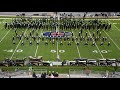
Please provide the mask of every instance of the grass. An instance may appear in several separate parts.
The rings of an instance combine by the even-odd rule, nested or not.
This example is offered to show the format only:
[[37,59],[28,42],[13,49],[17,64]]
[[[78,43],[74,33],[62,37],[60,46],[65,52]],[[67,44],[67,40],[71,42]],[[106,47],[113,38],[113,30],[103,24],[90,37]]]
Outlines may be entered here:
[[[14,30],[11,29],[9,32],[9,30],[5,30],[3,26],[4,24],[5,23],[1,23],[0,26],[1,27],[0,31],[1,31],[0,35],[0,39],[4,38],[0,43],[0,60],[4,60],[4,58],[8,57],[9,59],[13,55],[12,59],[21,58],[25,57],[32,56],[34,57],[36,53],[36,56],[43,56],[43,59],[46,60],[55,61],[57,57],[57,53],[57,51],[59,55],[61,60],[74,60],[76,58],[84,58],[99,59],[104,57],[105,58],[114,58],[119,59],[120,57],[119,52],[120,42],[119,35],[120,31],[117,29],[116,28],[117,27],[120,28],[119,22],[120,22],[119,20],[113,21],[112,20],[109,22],[114,23],[114,22],[119,23],[116,26],[112,25],[112,29],[110,30],[104,31],[100,31],[102,32],[102,36],[106,37],[107,35],[108,39],[103,46],[100,46],[100,41],[97,42],[97,46],[93,47],[92,44],[93,41],[90,41],[88,46],[86,46],[83,44],[87,41],[78,42],[80,42],[80,44],[77,49],[77,47],[74,41],[71,46],[66,45],[68,44],[68,41],[67,41],[63,43],[65,45],[60,45],[60,41],[58,41],[58,52],[57,49],[57,41],[54,46],[50,43],[47,45],[45,45],[46,38],[43,42],[41,39],[40,44],[37,48],[36,41],[35,43],[32,39],[33,45],[30,46],[28,41],[23,38],[23,39],[20,41],[24,41],[25,45],[23,46],[22,47],[21,42],[19,44],[19,40],[16,40],[16,44],[14,46],[12,43],[12,36],[15,36]],[[91,31],[85,30],[83,32],[83,37],[87,31],[88,32],[88,36],[91,36],[93,32],[97,32],[94,30],[89,30]],[[64,31],[74,32],[75,37],[78,37],[78,34],[79,30],[75,29],[77,30],[66,30]],[[41,29],[39,30],[35,30],[39,33],[39,37],[43,32],[50,31],[50,28],[49,30],[45,30]],[[23,32],[21,31],[25,31],[24,29],[19,29],[16,31],[20,34]],[[27,35],[29,35],[30,29],[26,30],[26,36]],[[111,44],[111,46],[107,46],[107,44],[110,40]],[[66,52],[62,53],[60,52],[60,50],[64,50]],[[3,51],[5,50],[12,50],[11,52]],[[17,52],[17,50],[23,50],[23,52]],[[51,50],[55,50],[56,52],[54,53],[51,52]],[[6,20],[6,22],[9,22],[11,20]],[[96,50],[96,51],[98,53],[92,52]],[[106,52],[108,53],[104,53],[104,51]]]
[[[33,66],[33,69],[46,69],[48,71],[53,71],[61,73],[69,73],[70,68],[71,69],[76,70],[84,70],[85,67],[83,66],[77,67],[79,66],[63,66],[65,67],[59,66],[55,66],[51,67],[41,66],[37,67]],[[110,71],[112,71],[110,72],[114,71],[114,67],[108,66],[110,67],[105,67],[101,66],[97,67],[99,66],[89,66],[90,70],[95,71],[107,71],[105,70]],[[17,68],[15,67],[8,67],[10,68],[6,67],[1,67],[1,69],[5,70],[3,71],[8,71],[6,70],[11,71],[13,71]],[[25,66],[23,67],[16,67],[19,68],[21,70],[29,70],[29,67]],[[119,71],[120,71],[120,67],[116,70]]]
[[[11,29],[10,32],[7,28],[5,31],[4,26],[3,20],[4,22],[9,22],[12,20],[7,19],[4,21],[4,19],[0,19],[0,36],[0,40],[2,40],[0,43],[0,59],[1,61],[5,59],[7,56],[7,58],[11,58],[14,60],[17,58],[23,59],[21,58],[31,56],[35,57],[35,52],[36,54],[36,56],[43,56],[43,60],[50,61],[56,61],[57,55],[57,53],[52,53],[49,51],[54,50],[59,54],[61,60],[73,60],[76,58],[85,58],[96,59],[100,59],[104,57],[105,58],[114,58],[119,59],[120,57],[120,49],[119,51],[120,43],[120,20],[109,20],[110,23],[118,23],[113,25],[111,30],[101,31],[102,32],[102,36],[106,36],[108,37],[108,41],[107,42],[106,41],[104,46],[100,46],[100,41],[97,42],[97,48],[96,46],[94,47],[91,46],[92,42],[93,41],[90,41],[88,46],[84,46],[85,41],[80,42],[78,49],[74,41],[71,46],[68,46],[68,41],[67,41],[63,43],[65,45],[61,46],[60,43],[60,41],[58,41],[58,52],[57,49],[57,41],[54,46],[50,43],[47,45],[45,45],[46,38],[45,41],[40,41],[40,45],[37,47],[36,43],[32,40],[33,44],[32,46],[29,45],[29,41],[22,39],[25,43],[24,47],[23,45],[22,47],[21,42],[19,45],[19,40],[16,40],[16,44],[14,46],[12,43],[12,38],[13,34],[15,36],[14,30]],[[74,67],[43,67],[39,66],[41,67],[35,67],[38,68],[46,68],[49,70],[54,70],[60,72],[68,72],[69,69]],[[89,37],[91,33],[91,36],[94,31],[95,33],[95,30],[89,30],[91,31],[86,30],[82,32],[84,36],[86,32],[88,32]],[[41,29],[40,30],[36,30],[39,34],[40,36],[43,32],[50,31],[52,30],[48,29],[50,30],[43,29],[45,30]],[[79,30],[75,29],[77,30],[64,30],[67,31],[71,32],[73,31],[75,35],[75,37],[77,36],[78,38],[78,34]],[[98,69],[99,68],[99,70],[105,70],[106,69],[105,67],[91,67],[95,69],[93,70],[98,70]],[[21,34],[22,31],[25,31],[24,29],[17,29],[18,33]],[[108,47],[107,44],[109,40],[111,42],[111,46]],[[26,35],[28,35],[30,31],[29,29],[27,30],[26,30]],[[18,50],[23,50],[23,52],[15,52]],[[65,52],[63,53],[59,52],[60,50],[64,50]],[[76,69],[81,69],[84,67],[76,67]],[[109,70],[113,70],[111,67],[110,68],[106,68]],[[106,53],[102,52],[103,50],[106,51],[108,52]],[[27,67],[21,67],[22,69],[25,68],[29,68]],[[6,52],[9,50],[13,51],[11,52]],[[95,49],[97,52],[98,53],[93,52]],[[14,69],[14,67],[10,67],[10,69]],[[3,67],[7,69],[9,67]],[[37,49],[37,53],[36,53],[36,49]],[[7,51],[3,51],[6,50],[8,50]],[[13,54],[13,58],[12,56]],[[79,52],[81,53],[78,53]],[[101,55],[100,53],[101,52]]]

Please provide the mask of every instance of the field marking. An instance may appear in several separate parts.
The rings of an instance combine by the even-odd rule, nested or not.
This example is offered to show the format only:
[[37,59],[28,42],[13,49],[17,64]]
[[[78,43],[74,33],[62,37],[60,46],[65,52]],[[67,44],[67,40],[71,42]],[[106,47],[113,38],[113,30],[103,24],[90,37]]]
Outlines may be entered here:
[[57,57],[59,60],[60,56],[59,58],[58,47],[58,40],[57,43]]
[[[57,43],[57,58],[60,59],[58,49],[58,40]],[[56,27],[56,32],[59,32],[59,30],[57,26]]]
[[111,23],[114,24],[119,24],[117,23]]
[[[56,53],[56,50],[50,50],[51,53]],[[64,50],[59,50],[60,53],[64,53],[66,51]]]
[[11,18],[0,18],[1,19],[13,19]]
[[[6,20],[5,18],[2,22],[3,25],[3,22],[7,21]],[[1,29],[5,28],[3,27],[4,28],[0,28]]]
[[38,50],[38,44],[37,46],[35,54],[35,58]]
[[[79,56],[80,59],[81,57],[81,55],[79,49],[77,45],[76,38],[75,41],[77,49]],[[75,37],[75,35],[73,29],[72,31]]]
[[[35,57],[36,57],[38,50],[39,45],[37,45],[36,52],[35,53]],[[43,30],[42,28],[40,36],[42,36],[42,32]]]
[[[114,41],[110,36],[110,35],[105,32],[107,31],[104,31],[111,40],[120,51],[120,48]],[[116,27],[119,32],[120,30],[117,26],[113,24],[114,26],[115,27]],[[111,23],[109,20],[108,21]]]
[[120,50],[119,46],[118,46],[110,36],[110,35],[106,33],[107,32],[103,30],[111,40],[119,50]]
[[[103,59],[104,59],[104,57],[101,52],[96,43],[95,44],[95,45],[97,48]],[[95,41],[92,36],[89,30],[88,31],[89,33],[92,38],[93,41],[95,42]]]
[[[17,49],[21,42],[23,38],[19,41],[19,42],[14,51],[10,59],[11,60]],[[25,34],[27,30],[26,28],[26,31],[23,33]]]
[[[117,26],[112,23],[114,27],[116,27],[118,31],[120,31],[119,27],[118,29]],[[109,20],[108,21],[111,23]]]
[[10,29],[0,41],[0,44],[6,36],[7,36],[11,29]]
[[[101,53],[106,53],[110,52],[110,50],[106,51],[108,50],[101,50]],[[96,50],[91,51],[94,53],[98,53],[98,51]]]
[[56,53],[56,50],[51,50],[50,52],[52,53]]
[[[2,22],[3,25],[3,22],[7,21],[6,20],[5,18]],[[3,27],[0,28],[1,30],[5,28]]]
[[[57,42],[57,59],[61,59],[60,58],[58,50],[58,40]],[[57,27],[56,25],[56,32],[60,33],[59,32],[59,26]],[[60,20],[59,15],[57,19]]]
[[[8,49],[10,50],[4,50],[2,51],[9,52],[13,52],[13,49]],[[17,52],[23,52],[23,50],[22,49],[18,49],[18,50],[15,51]]]
[[[5,22],[7,20],[5,19],[1,22]],[[2,30],[5,28],[3,27],[4,28],[0,28]]]

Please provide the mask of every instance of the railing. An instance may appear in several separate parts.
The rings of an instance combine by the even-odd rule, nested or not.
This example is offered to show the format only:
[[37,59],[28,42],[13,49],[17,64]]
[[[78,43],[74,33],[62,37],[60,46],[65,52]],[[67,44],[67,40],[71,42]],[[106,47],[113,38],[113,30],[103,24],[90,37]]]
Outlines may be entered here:
[[35,72],[37,74],[47,73],[47,69],[32,69],[32,72]]
[[69,78],[120,78],[120,72],[116,72],[114,73],[115,72],[105,71],[100,71],[86,70],[79,70],[73,69],[69,69]]

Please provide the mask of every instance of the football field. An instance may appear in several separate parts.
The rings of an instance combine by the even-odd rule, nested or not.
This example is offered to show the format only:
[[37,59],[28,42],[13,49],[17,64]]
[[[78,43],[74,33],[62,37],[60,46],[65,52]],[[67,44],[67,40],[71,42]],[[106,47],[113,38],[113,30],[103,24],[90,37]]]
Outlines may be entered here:
[[[45,36],[44,40],[40,39],[40,42],[38,46],[35,41],[33,39],[29,38],[31,40],[27,40],[23,38],[20,40],[15,40],[15,44],[13,44],[12,39],[13,36],[15,36],[15,32],[14,29],[5,29],[4,26],[5,22],[11,22],[12,19],[8,19],[2,18],[4,19],[0,19],[0,60],[4,60],[5,58],[9,58],[13,60],[19,59],[23,59],[25,56],[28,60],[29,55],[30,56],[34,57],[43,56],[43,60],[50,61],[56,61],[58,57],[61,61],[66,60],[73,60],[77,58],[97,59],[107,59],[105,58],[114,59],[119,59],[120,57],[120,20],[118,20],[112,19],[114,20],[108,19],[103,20],[112,24],[112,28],[109,30],[101,30],[101,36],[103,37],[107,37],[107,41],[105,41],[104,45],[100,46],[101,40],[96,42],[96,46],[92,46],[92,44],[95,40],[93,37],[91,41],[89,41],[87,46],[83,44],[85,44],[86,40],[80,41],[80,39],[76,40],[76,38],[74,42],[72,42],[72,38],[69,39],[71,40],[66,40],[62,39],[60,42],[59,38],[55,40],[55,44],[53,45],[51,41],[46,37]],[[73,32],[74,36],[79,38],[78,33],[81,32],[77,29],[74,30],[73,28],[72,30],[66,29],[62,30],[58,28],[55,30],[58,32],[66,31],[67,32]],[[49,28],[48,30],[46,29],[39,29],[35,30],[34,35],[36,34],[36,31],[42,39],[43,33],[52,31],[53,30]],[[25,35],[29,35],[31,29],[26,28],[28,29],[17,29],[18,34],[22,34],[23,31]],[[94,31],[96,34],[96,30],[83,30],[83,31],[82,35],[85,36],[87,31],[87,35],[90,37],[92,37]],[[29,44],[29,41],[32,41],[32,45]],[[45,42],[48,41],[48,45],[45,45]],[[22,44],[22,41],[24,41],[24,45],[20,45]],[[71,45],[68,45],[69,41],[71,42]],[[62,40],[63,45],[60,45],[60,44]],[[108,42],[110,42],[110,46],[108,46]],[[77,42],[79,42],[79,45],[76,45]]]

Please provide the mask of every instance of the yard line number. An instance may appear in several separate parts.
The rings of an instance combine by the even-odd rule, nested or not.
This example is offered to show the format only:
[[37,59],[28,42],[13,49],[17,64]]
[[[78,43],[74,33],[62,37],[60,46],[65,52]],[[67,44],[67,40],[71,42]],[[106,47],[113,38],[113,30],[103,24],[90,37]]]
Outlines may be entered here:
[[[106,53],[111,52],[111,50],[101,50],[101,53]],[[95,53],[98,53],[98,50],[94,50],[91,52]]]
[[[54,50],[50,50],[51,53],[56,53],[58,51]],[[59,50],[59,53],[64,53],[66,51],[64,50]]]
[[[13,52],[15,50],[11,49],[9,50],[4,50],[2,51],[9,52]],[[24,51],[22,49],[19,49],[15,51],[19,53],[22,52]]]

